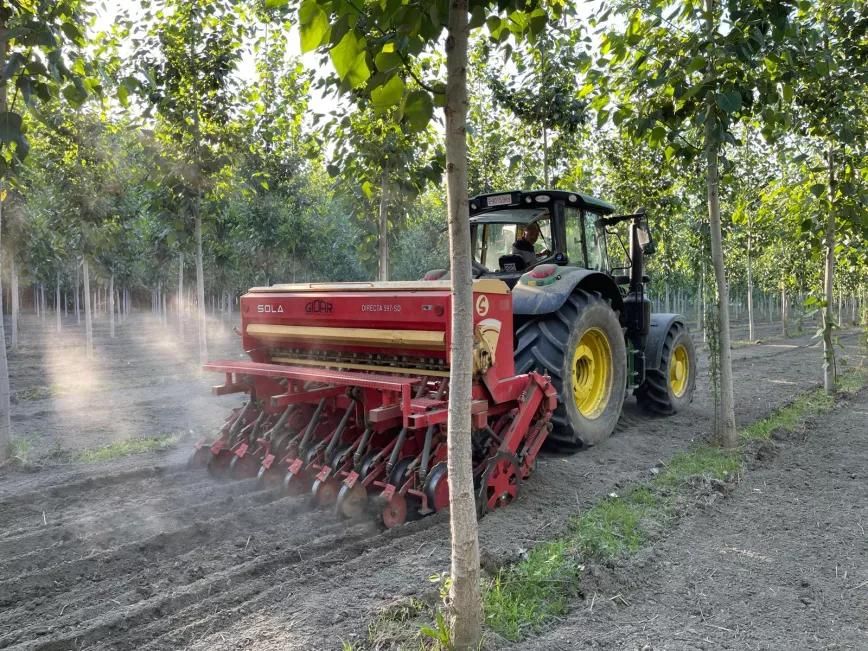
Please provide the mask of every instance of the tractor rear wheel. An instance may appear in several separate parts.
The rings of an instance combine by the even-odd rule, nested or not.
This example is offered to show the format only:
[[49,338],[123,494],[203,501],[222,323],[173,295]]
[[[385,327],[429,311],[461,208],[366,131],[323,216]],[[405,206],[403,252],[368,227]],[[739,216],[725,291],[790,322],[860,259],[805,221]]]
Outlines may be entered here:
[[575,290],[557,312],[525,323],[518,328],[515,358],[517,373],[525,373],[535,370],[548,372],[559,394],[558,406],[553,415],[553,429],[547,438],[548,447],[569,452],[598,443],[608,437],[616,426],[625,396],[626,378],[626,350],[623,332],[617,314],[599,294]]
[[640,405],[646,410],[663,415],[675,414],[688,404],[692,399],[695,386],[697,367],[695,349],[688,330],[683,324],[675,322],[669,330],[663,343],[659,368],[646,371],[645,381],[634,392]]

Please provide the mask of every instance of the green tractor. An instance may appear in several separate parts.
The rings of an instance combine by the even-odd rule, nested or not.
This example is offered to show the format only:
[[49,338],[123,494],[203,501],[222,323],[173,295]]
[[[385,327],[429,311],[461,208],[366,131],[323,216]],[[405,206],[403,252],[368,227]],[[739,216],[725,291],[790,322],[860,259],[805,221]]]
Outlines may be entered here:
[[[653,253],[654,244],[645,211],[617,216],[613,205],[580,192],[552,191],[513,192],[475,196],[469,201],[474,277],[502,279],[512,290],[516,372],[523,373],[533,370],[547,371],[559,392],[559,403],[553,417],[554,427],[547,440],[552,447],[568,452],[597,443],[610,436],[619,419],[626,393],[632,390],[640,405],[654,413],[673,415],[693,399],[697,368],[694,346],[684,318],[679,314],[651,313],[651,302],[645,295],[644,256]],[[608,249],[619,245],[627,261],[623,267],[612,267]],[[613,227],[620,222],[628,222],[628,247]]]

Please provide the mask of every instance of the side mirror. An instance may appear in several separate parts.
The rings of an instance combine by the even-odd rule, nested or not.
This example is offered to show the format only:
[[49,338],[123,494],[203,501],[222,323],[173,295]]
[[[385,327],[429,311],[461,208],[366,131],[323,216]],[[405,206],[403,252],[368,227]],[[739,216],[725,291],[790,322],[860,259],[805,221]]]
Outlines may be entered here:
[[640,216],[637,221],[637,227],[636,229],[638,242],[644,255],[651,255],[657,250],[654,242],[645,208],[641,208],[636,211]]

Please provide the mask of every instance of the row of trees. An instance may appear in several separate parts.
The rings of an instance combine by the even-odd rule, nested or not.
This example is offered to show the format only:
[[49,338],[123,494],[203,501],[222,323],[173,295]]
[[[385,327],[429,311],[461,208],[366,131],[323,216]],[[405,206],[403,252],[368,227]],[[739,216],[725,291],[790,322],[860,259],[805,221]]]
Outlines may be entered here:
[[[662,305],[689,297],[693,307],[712,305],[712,351],[719,369],[720,439],[733,446],[736,434],[729,351],[731,291],[746,305],[748,323],[755,321],[756,295],[775,297],[784,321],[796,299],[820,310],[828,390],[834,389],[833,303],[865,309],[868,183],[865,144],[866,18],[855,1],[771,3],[750,0],[618,3],[581,18],[571,3],[504,0],[379,2],[182,0],[147,3],[136,17],[119,16],[111,32],[86,35],[90,9],[78,0],[53,3],[13,4],[0,8],[0,189],[2,272],[13,313],[30,288],[51,288],[56,305],[82,297],[85,326],[90,334],[93,282],[101,285],[108,315],[127,312],[134,303],[195,305],[200,357],[207,358],[205,311],[209,296],[228,305],[248,286],[276,281],[317,279],[412,278],[449,261],[454,286],[449,468],[453,527],[452,605],[456,647],[471,648],[479,636],[478,567],[469,447],[470,271],[467,193],[545,186],[586,190],[615,201],[626,210],[643,205],[655,220],[660,252],[652,263],[655,296]],[[0,363],[0,449],[9,436],[8,376],[4,346]],[[322,65],[312,71],[286,52],[295,29],[303,51],[322,53]],[[332,106],[320,117],[310,110],[314,94]]]

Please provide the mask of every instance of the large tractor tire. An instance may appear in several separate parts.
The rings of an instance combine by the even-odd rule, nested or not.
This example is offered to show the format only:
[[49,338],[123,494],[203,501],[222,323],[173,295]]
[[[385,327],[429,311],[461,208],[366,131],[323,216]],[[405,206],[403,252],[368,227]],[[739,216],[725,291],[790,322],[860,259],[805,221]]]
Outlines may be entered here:
[[686,326],[676,321],[670,328],[663,343],[659,368],[646,371],[645,381],[634,392],[640,405],[650,412],[662,415],[672,415],[684,408],[692,399],[696,381],[697,369],[695,348]]
[[617,314],[599,294],[576,289],[557,312],[524,323],[518,328],[515,360],[517,373],[526,373],[533,370],[548,372],[559,395],[558,406],[553,415],[553,430],[547,438],[548,447],[565,452],[596,444],[609,436],[617,424],[625,395],[627,366],[624,336]]

